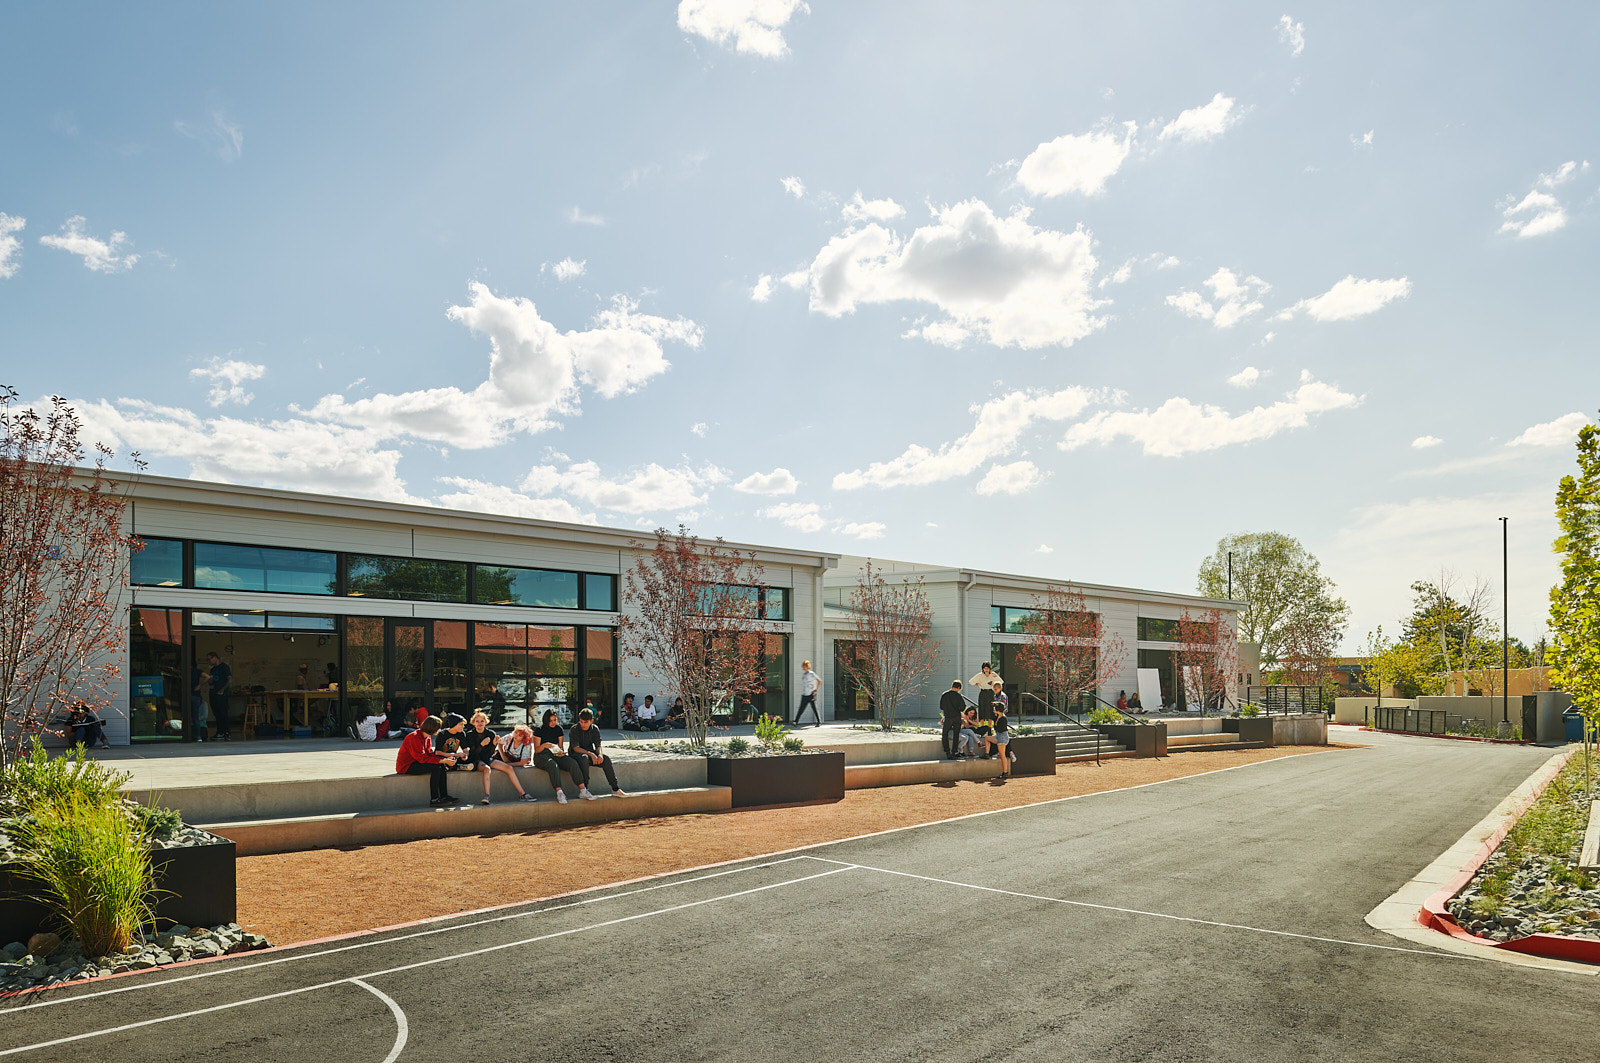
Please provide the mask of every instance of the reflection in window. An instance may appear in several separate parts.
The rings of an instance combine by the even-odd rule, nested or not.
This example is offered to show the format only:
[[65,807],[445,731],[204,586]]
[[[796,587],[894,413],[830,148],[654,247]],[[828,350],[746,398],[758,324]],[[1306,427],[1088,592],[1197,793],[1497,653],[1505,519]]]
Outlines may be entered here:
[[181,740],[184,730],[186,687],[181,676],[182,612],[178,610],[135,608],[130,611],[129,673],[130,734],[133,741]]
[[1175,620],[1140,617],[1137,621],[1137,638],[1142,641],[1156,641],[1169,642],[1176,641],[1178,636],[1178,622]]
[[329,595],[334,593],[337,573],[335,553],[205,543],[194,543],[194,586],[198,588],[263,592]]
[[584,577],[585,609],[599,611],[616,611],[615,576],[587,573]]
[[347,556],[347,593],[351,596],[441,602],[466,602],[466,563],[352,554]]
[[192,616],[192,623],[196,627],[253,629],[266,628],[266,615],[262,613],[224,613],[195,611]]
[[165,539],[144,539],[144,548],[133,554],[130,561],[129,580],[132,585],[178,587],[183,585],[183,553],[181,541]]
[[497,566],[477,565],[476,570],[476,599],[479,604],[513,605],[532,607],[575,609],[579,607],[578,573]]
[[369,715],[382,715],[385,711],[385,620],[374,617],[348,617],[346,621],[346,673],[345,686],[352,718],[359,720]]

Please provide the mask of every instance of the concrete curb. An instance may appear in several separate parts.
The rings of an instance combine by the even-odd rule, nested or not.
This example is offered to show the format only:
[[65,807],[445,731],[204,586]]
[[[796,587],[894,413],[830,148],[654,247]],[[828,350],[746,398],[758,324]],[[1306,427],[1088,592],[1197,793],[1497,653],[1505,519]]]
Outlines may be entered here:
[[[1571,749],[1555,753],[1481,820],[1419,874],[1367,914],[1365,922],[1379,931],[1411,942],[1470,957],[1590,976],[1600,975],[1600,967],[1508,947],[1516,942],[1498,943],[1470,935],[1445,914],[1454,931],[1430,927],[1430,906],[1442,907],[1477,871],[1521,815],[1570,757]],[[1536,935],[1523,941],[1556,936]]]

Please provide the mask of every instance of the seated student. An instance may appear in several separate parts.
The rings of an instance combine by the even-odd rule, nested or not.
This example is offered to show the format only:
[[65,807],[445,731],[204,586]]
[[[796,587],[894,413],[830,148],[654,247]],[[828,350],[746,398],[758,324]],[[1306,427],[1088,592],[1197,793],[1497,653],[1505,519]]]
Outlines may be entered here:
[[654,705],[653,695],[646,695],[643,704],[637,711],[638,724],[641,731],[658,731],[667,729],[671,726],[657,716],[657,711]]
[[586,707],[579,712],[578,721],[568,731],[570,756],[581,770],[583,780],[579,795],[587,799],[593,799],[587,787],[593,766],[600,766],[615,797],[628,797],[626,793],[620,789],[611,758],[601,752],[602,735],[599,728],[595,724],[592,710]]
[[349,729],[352,737],[359,741],[374,742],[384,739],[388,736],[389,728],[389,721],[387,716],[377,712],[374,708],[368,708],[368,714],[360,719]]
[[451,765],[452,769],[473,770],[467,763],[468,755],[463,743],[463,735],[467,720],[462,716],[454,712],[446,714],[443,720],[440,733],[435,738],[436,751],[443,755],[456,755],[457,761]]
[[977,719],[977,709],[968,707],[963,714],[958,740],[958,751],[961,757],[971,759],[977,757],[978,740],[976,730],[978,726]]
[[457,804],[459,799],[447,793],[445,779],[446,766],[455,764],[455,757],[442,756],[435,752],[432,737],[440,731],[441,720],[431,716],[423,721],[421,727],[406,735],[397,753],[396,772],[403,775],[428,775],[430,783],[430,804],[435,807]]
[[525,724],[515,724],[512,729],[498,744],[496,760],[512,768],[531,766],[536,742],[532,728]]
[[1127,710],[1129,707],[1128,699],[1125,691],[1119,691],[1116,706],[1120,710]]
[[484,793],[481,803],[486,805],[491,803],[490,790],[493,773],[497,769],[507,774],[520,797],[525,801],[536,800],[523,789],[512,764],[498,756],[502,744],[500,738],[488,727],[489,719],[486,713],[477,710],[472,716],[469,727],[462,732],[461,741],[468,757],[468,767],[481,773]]
[[535,741],[533,766],[544,770],[549,777],[558,802],[564,804],[568,802],[561,783],[560,774],[563,769],[578,783],[580,796],[586,800],[594,800],[584,784],[582,770],[572,758],[566,755],[563,745],[565,735],[559,723],[558,714],[555,709],[547,709],[543,714],[541,726],[533,731]]
[[679,696],[675,700],[665,719],[664,724],[667,729],[687,727],[687,714],[683,697]]
[[67,737],[68,729],[72,732],[73,744],[93,748],[97,747],[110,748],[108,741],[105,737],[102,723],[93,710],[84,701],[79,701],[70,710],[63,730],[51,732],[61,737]]
[[619,729],[637,731],[641,730],[634,701],[634,695],[626,692],[619,710]]
[[1132,711],[1141,713],[1144,711],[1138,694],[1136,691],[1128,702],[1128,708]]

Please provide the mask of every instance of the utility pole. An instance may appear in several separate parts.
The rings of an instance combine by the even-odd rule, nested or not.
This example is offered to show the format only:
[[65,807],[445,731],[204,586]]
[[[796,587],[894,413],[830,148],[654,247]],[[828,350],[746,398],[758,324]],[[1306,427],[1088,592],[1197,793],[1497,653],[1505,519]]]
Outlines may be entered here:
[[1232,601],[1233,565],[1233,552],[1229,551],[1227,554],[1227,596]]
[[[1508,682],[1509,672],[1509,601],[1508,562],[1508,517],[1501,517],[1502,529],[1503,564],[1503,633],[1502,702],[1503,722],[1508,722],[1509,690]],[[1524,735],[1524,739],[1532,739],[1528,736]]]

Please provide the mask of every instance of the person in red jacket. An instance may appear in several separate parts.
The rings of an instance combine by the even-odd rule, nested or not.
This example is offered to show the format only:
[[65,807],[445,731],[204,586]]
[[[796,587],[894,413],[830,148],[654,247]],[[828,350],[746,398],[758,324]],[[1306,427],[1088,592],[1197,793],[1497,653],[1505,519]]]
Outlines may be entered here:
[[438,717],[428,716],[421,724],[420,729],[409,733],[403,739],[397,755],[396,772],[403,775],[429,775],[431,806],[457,805],[460,801],[446,792],[446,768],[455,764],[455,756],[440,756],[434,751],[433,736],[440,730],[441,722]]

